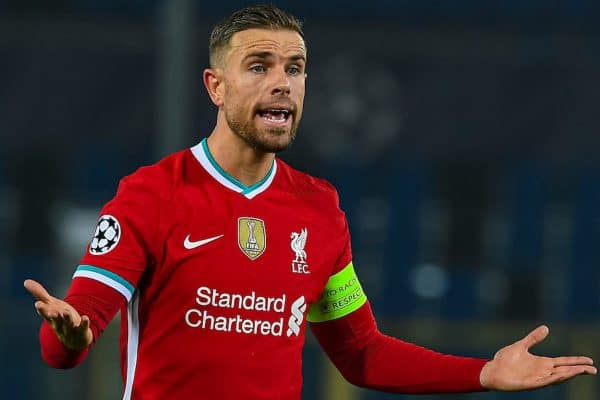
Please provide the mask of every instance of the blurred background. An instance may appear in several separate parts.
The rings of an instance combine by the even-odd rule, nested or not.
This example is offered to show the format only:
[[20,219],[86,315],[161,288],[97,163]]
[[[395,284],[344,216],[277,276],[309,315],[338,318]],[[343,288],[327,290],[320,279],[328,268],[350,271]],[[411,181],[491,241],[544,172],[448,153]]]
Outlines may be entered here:
[[[551,337],[535,350],[548,355],[587,354],[600,361],[600,136],[598,130],[600,95],[600,2],[590,0],[416,1],[373,0],[366,2],[304,0],[274,2],[305,20],[309,59],[305,112],[296,143],[280,157],[298,168],[336,184],[353,233],[354,262],[384,332],[445,352],[491,358],[498,347],[518,339],[541,322],[551,325]],[[114,321],[83,366],[67,372],[48,369],[40,360],[37,334],[40,321],[21,282],[28,276],[43,281],[59,296],[65,293],[70,277],[92,235],[99,209],[114,194],[119,178],[175,150],[196,144],[211,131],[217,114],[203,88],[201,74],[207,63],[207,41],[212,24],[248,2],[224,2],[133,0],[0,0],[0,311],[0,399],[120,399],[121,387],[117,348],[118,325]],[[304,399],[409,399],[350,387],[337,375],[312,337],[307,338],[304,365]],[[600,399],[599,378],[583,377],[568,384],[530,393],[453,395],[443,399]],[[428,400],[443,396],[420,396]]]

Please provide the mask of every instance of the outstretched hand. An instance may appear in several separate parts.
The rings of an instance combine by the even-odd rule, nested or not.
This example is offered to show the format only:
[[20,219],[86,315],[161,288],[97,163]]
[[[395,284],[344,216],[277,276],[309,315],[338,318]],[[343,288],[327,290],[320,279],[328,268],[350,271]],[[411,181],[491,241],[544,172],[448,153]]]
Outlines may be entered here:
[[81,351],[91,344],[93,340],[93,334],[89,326],[90,322],[89,317],[80,315],[69,303],[51,296],[41,284],[28,278],[24,283],[24,287],[36,298],[35,306],[37,313],[49,322],[52,328],[61,342],[68,348],[75,351]]
[[483,368],[480,375],[480,381],[483,387],[490,390],[511,391],[518,391],[534,389],[563,382],[576,376],[584,374],[595,375],[597,371],[593,364],[593,360],[587,357],[580,356],[560,357],[553,358],[536,356],[530,353],[529,349],[546,338],[549,332],[548,326],[540,326],[531,332],[524,338],[499,350],[495,355],[493,360],[489,361]]

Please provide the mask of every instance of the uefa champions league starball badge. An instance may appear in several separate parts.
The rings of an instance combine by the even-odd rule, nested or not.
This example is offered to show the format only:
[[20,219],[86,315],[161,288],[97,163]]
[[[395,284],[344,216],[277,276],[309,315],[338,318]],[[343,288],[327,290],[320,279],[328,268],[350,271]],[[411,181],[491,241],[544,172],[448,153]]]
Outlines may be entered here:
[[117,245],[121,236],[121,230],[120,225],[117,219],[110,215],[102,215],[99,219],[94,236],[90,244],[89,251],[92,255],[103,255],[113,250]]

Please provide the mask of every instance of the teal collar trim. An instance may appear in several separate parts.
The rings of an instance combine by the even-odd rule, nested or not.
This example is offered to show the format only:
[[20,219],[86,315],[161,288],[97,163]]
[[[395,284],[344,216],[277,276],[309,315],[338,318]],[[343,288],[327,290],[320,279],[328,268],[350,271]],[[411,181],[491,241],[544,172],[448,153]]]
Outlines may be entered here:
[[259,181],[253,185],[247,186],[242,183],[230,175],[224,170],[218,164],[208,149],[207,140],[203,139],[199,144],[191,148],[192,153],[207,172],[221,184],[241,194],[250,199],[254,197],[268,188],[274,179],[277,169],[277,164],[275,159],[267,174]]

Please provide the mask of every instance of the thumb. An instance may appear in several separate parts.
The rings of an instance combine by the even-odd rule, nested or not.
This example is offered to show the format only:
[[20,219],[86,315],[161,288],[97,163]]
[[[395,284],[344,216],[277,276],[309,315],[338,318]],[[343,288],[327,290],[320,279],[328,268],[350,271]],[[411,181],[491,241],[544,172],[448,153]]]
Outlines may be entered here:
[[41,301],[46,302],[52,299],[52,297],[42,285],[36,281],[31,279],[24,280],[24,285],[25,289],[31,293],[37,300]]
[[88,327],[89,329],[90,321],[90,320],[88,316],[84,315],[83,317],[82,315],[81,321],[79,327],[83,330],[87,330]]
[[541,325],[532,331],[525,337],[521,341],[526,347],[528,349],[544,340],[548,336],[549,332],[549,328],[545,325]]

